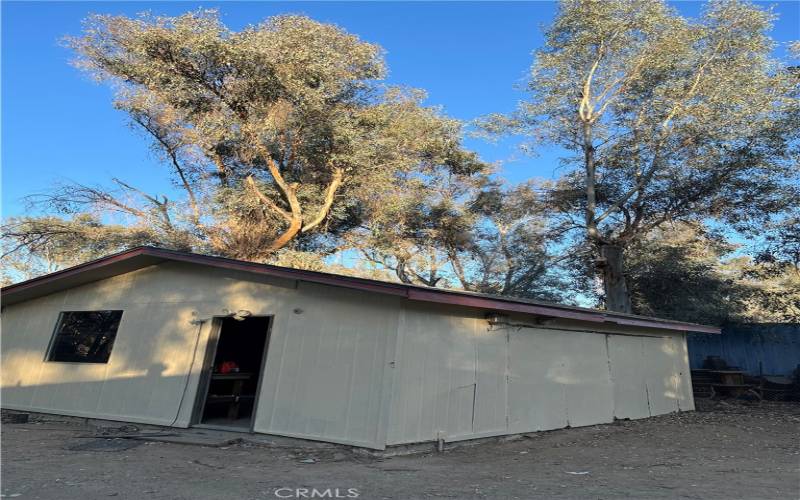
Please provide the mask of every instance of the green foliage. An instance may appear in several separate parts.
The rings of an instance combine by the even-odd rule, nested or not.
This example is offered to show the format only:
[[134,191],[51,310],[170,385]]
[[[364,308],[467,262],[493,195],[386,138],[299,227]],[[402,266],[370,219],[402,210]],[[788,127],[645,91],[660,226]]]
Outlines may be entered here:
[[[134,123],[147,133],[171,170],[174,182],[185,191],[186,198],[177,202],[143,194],[123,183],[123,188],[149,204],[158,217],[153,221],[167,233],[181,232],[192,247],[250,260],[265,260],[284,247],[310,248],[315,242],[359,223],[358,217],[369,217],[369,199],[391,188],[398,175],[443,167],[460,176],[483,170],[484,166],[460,145],[461,123],[445,117],[437,109],[422,106],[423,92],[383,86],[378,82],[386,74],[381,49],[335,27],[300,16],[278,16],[235,33],[223,25],[215,11],[199,11],[175,17],[151,17],[93,16],[87,20],[83,36],[66,40],[79,56],[75,64],[117,89],[116,107],[128,113]],[[119,199],[97,189],[97,195],[77,201],[119,210]],[[122,210],[141,219],[151,211],[128,205]]]
[[[598,275],[605,281],[603,299],[608,308],[704,323],[739,321],[799,321],[800,289],[797,206],[800,117],[800,80],[796,66],[772,59],[771,12],[738,0],[709,2],[699,20],[684,19],[662,0],[564,0],[530,71],[529,97],[512,116],[488,116],[482,127],[491,134],[513,132],[529,136],[528,149],[551,143],[569,149],[564,176],[552,183],[507,186],[493,179],[491,169],[461,145],[462,123],[425,104],[423,91],[382,85],[386,70],[382,49],[338,28],[300,16],[278,16],[236,32],[226,28],[215,11],[198,11],[175,17],[91,16],[82,35],[66,41],[78,54],[77,65],[116,90],[115,106],[129,115],[133,127],[147,136],[181,194],[174,199],[142,191],[118,178],[110,186],[65,184],[31,201],[58,215],[7,220],[4,225],[4,281],[39,274],[143,243],[285,265],[487,293],[565,301],[594,289]],[[736,256],[724,236],[707,231],[707,225],[743,233],[762,244],[753,258]],[[333,257],[358,253],[364,260],[355,267],[335,263]]]
[[682,224],[657,230],[630,247],[626,270],[630,280],[634,311],[640,314],[708,324],[720,324],[742,322],[796,322],[800,320],[800,268],[784,261],[758,262],[746,256],[729,257],[736,248],[718,234],[714,234],[697,225]]
[[[488,167],[461,146],[461,123],[443,115],[439,109],[423,106],[424,92],[380,84],[386,71],[381,49],[339,29],[301,16],[279,16],[237,32],[228,30],[214,11],[199,11],[175,17],[91,16],[82,36],[66,39],[78,55],[77,65],[116,90],[115,106],[129,115],[133,126],[149,138],[183,196],[176,199],[146,193],[117,178],[113,188],[67,184],[31,201],[73,218],[58,223],[71,224],[90,214],[101,214],[103,222],[120,222],[119,229],[147,227],[152,244],[312,269],[334,268],[329,257],[350,247],[363,237],[376,246],[374,250],[405,258],[407,240],[424,241],[430,251],[441,256],[457,234],[474,232],[475,216],[466,213],[458,200],[438,191],[432,179],[448,179],[472,189],[485,182]],[[86,248],[94,256],[117,244],[111,232],[82,233],[84,238],[96,238]],[[31,245],[27,226],[6,236],[32,256],[42,249]],[[387,270],[360,268],[346,272],[387,278]],[[55,247],[68,253],[69,245],[54,241]],[[60,256],[43,262],[72,262]]]
[[51,216],[9,218],[3,226],[3,271],[0,279],[5,284],[32,278],[36,276],[79,264],[101,256],[117,252],[135,246],[153,244],[157,238],[152,229],[141,226],[127,226],[104,224],[90,215],[81,215],[70,220]]
[[475,292],[533,298],[554,301],[571,300],[548,247],[555,242],[546,240],[546,220],[540,199],[531,182],[508,188],[484,175],[454,176],[445,171],[405,177],[392,193],[383,193],[374,201],[381,204],[380,217],[371,218],[362,230],[352,232],[349,238],[350,247],[359,250],[365,259],[395,272],[397,278],[406,283],[457,288]]
[[[485,125],[489,132],[510,131],[527,134],[535,143],[554,143],[576,153],[564,161],[573,167],[557,184],[550,201],[564,231],[575,231],[577,245],[590,245],[600,257],[604,247],[627,247],[667,222],[716,220],[743,229],[762,223],[798,201],[797,145],[800,111],[797,77],[784,65],[770,56],[774,43],[768,35],[773,15],[744,1],[710,1],[698,21],[682,18],[662,0],[563,0],[555,21],[545,33],[546,45],[536,53],[529,84],[531,96],[512,117],[490,116]],[[625,283],[621,263],[603,259],[597,263],[605,279],[605,293],[620,310],[627,310]]]

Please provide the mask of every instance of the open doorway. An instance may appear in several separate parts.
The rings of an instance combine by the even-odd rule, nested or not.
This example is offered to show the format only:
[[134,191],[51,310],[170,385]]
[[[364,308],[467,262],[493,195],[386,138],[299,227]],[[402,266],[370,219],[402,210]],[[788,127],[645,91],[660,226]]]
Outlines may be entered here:
[[207,365],[205,376],[205,392],[198,423],[209,426],[250,430],[263,368],[269,332],[270,317],[252,317],[240,318],[226,317],[221,320],[212,362]]

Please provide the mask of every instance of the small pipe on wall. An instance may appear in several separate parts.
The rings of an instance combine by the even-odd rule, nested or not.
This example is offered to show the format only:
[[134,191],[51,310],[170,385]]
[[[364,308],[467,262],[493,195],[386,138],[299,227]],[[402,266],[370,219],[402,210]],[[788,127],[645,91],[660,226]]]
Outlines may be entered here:
[[485,317],[489,325],[489,331],[494,330],[494,326],[520,329],[525,328],[540,328],[552,324],[555,319],[544,317],[532,323],[518,322],[511,322],[509,316],[495,312],[487,312]]

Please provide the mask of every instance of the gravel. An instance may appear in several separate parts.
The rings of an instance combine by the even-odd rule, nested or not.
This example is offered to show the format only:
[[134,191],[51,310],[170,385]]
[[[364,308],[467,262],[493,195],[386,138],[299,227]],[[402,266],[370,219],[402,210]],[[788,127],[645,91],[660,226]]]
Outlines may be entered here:
[[732,401],[697,401],[698,410],[634,421],[619,421],[612,424],[537,433],[521,439],[452,448],[443,452],[379,458],[339,448],[313,450],[242,442],[218,448],[158,442],[140,442],[137,447],[105,430],[108,436],[93,440],[86,439],[87,426],[68,420],[49,419],[2,426],[2,496],[7,498],[34,499],[95,499],[110,498],[187,499],[364,498],[375,499],[476,498],[535,499],[687,498],[692,499],[800,499],[800,403],[751,403]]

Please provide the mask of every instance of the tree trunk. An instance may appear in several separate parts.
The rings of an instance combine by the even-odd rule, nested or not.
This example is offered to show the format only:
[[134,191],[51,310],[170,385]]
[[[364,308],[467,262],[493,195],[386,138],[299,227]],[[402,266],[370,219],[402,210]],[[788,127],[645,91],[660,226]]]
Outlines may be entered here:
[[599,267],[603,274],[603,280],[606,309],[610,311],[628,313],[632,313],[631,299],[624,274],[623,248],[616,245],[602,244],[598,247],[601,259]]

